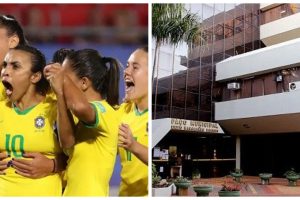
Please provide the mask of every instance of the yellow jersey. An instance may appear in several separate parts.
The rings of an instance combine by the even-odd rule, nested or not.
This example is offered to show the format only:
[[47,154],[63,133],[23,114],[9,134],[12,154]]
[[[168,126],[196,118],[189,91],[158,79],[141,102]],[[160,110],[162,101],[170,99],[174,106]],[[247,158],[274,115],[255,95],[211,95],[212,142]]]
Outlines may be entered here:
[[96,113],[96,121],[94,125],[87,125],[80,121],[77,125],[75,136],[75,145],[69,152],[69,158],[66,173],[67,184],[63,196],[109,196],[109,182],[113,172],[117,152],[118,122],[118,118],[116,118],[116,111],[104,100],[102,101],[95,101],[91,103]]
[[0,85],[0,101],[4,101],[6,99],[5,88],[3,84],[1,82]]
[[[10,103],[3,101],[0,102],[0,151],[6,151],[11,157],[4,160],[8,161],[12,158],[22,158],[23,152],[39,152],[50,158],[54,158],[56,154],[61,152],[58,142],[57,135],[54,130],[57,113],[56,102],[44,100],[40,103],[23,111],[21,111],[16,107]],[[59,174],[52,174],[44,178],[34,179],[24,177],[15,173],[15,168],[10,167],[5,170],[6,175],[0,175],[0,196],[61,196],[62,194],[61,178]]]
[[[141,161],[134,155],[130,152],[121,147],[120,146],[118,150],[121,160],[121,167],[122,165],[121,174],[121,181],[119,195],[122,196],[148,196],[148,166]],[[141,144],[148,147],[148,109],[141,113],[138,111],[134,103],[123,103],[118,110],[118,114],[121,118],[121,123],[128,124],[135,140]]]
[[49,98],[49,101],[56,101],[57,99],[56,95],[53,91],[52,88],[46,95],[46,99],[48,100]]

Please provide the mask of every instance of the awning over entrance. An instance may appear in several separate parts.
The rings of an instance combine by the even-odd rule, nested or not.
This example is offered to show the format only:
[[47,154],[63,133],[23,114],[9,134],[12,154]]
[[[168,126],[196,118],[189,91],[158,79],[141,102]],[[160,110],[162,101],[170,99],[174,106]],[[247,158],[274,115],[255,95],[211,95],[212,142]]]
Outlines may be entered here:
[[167,133],[172,130],[174,130],[189,133],[193,132],[196,133],[220,134],[224,134],[224,132],[218,123],[207,122],[203,121],[197,121],[181,119],[171,118],[164,118],[162,119],[152,120],[152,148],[156,146],[158,142],[162,140]]

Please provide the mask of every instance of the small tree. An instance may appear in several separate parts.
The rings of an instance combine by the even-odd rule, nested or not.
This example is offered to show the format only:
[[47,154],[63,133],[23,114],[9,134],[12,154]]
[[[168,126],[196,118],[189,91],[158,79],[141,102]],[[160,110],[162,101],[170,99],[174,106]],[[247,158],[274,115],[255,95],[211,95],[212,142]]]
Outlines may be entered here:
[[157,56],[158,50],[162,44],[172,44],[174,49],[181,42],[185,42],[189,43],[195,40],[200,37],[200,28],[198,22],[199,20],[196,14],[193,14],[189,11],[185,9],[184,4],[152,4],[152,35],[156,41],[153,66],[152,81],[154,78],[154,72],[157,65]]
[[155,164],[152,163],[152,187],[156,187],[159,183],[161,181],[161,177],[159,175],[158,177],[158,172],[157,172]]
[[[199,20],[196,14],[194,14],[189,11],[185,9],[184,4],[152,4],[152,35],[156,42],[154,56],[152,76],[152,81],[154,85],[154,79],[155,69],[157,69],[158,62],[157,60],[158,54],[158,50],[162,44],[169,44],[173,46],[172,65],[172,75],[174,70],[175,50],[178,44],[182,42],[186,42],[189,44],[197,40],[198,42],[201,37],[200,32],[200,26],[198,22]],[[173,75],[172,77],[171,83],[173,88]],[[154,117],[156,113],[156,107],[154,110]],[[155,95],[154,103],[156,104],[156,97]],[[171,90],[171,99],[172,97],[173,90]],[[156,84],[158,80],[157,78]]]

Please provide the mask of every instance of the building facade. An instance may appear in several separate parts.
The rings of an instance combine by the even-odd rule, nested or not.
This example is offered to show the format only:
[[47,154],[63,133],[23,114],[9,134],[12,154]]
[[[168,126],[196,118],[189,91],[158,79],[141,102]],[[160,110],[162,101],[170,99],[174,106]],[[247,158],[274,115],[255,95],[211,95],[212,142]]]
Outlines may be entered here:
[[[291,83],[300,88],[297,62],[299,61],[297,54],[299,31],[298,4],[190,4],[185,6],[200,17],[199,24],[201,28],[201,40],[189,46],[186,55],[179,54],[182,48],[178,47],[174,52],[161,49],[158,65],[155,69],[152,92],[153,132],[155,148],[168,149],[176,147],[176,155],[172,155],[174,161],[163,161],[154,157],[154,163],[164,168],[162,175],[168,176],[171,168],[179,163],[182,167],[182,175],[191,176],[191,172],[195,169],[199,169],[203,177],[222,176],[228,174],[233,168],[242,168],[246,174],[253,175],[269,170],[279,177],[289,167],[297,168],[299,161],[291,161],[291,157],[296,156],[296,150],[286,150],[280,153],[278,146],[285,145],[281,142],[295,143],[299,137],[297,134],[300,130],[297,124],[298,111],[297,98],[297,92],[291,93]],[[169,118],[187,120],[217,123],[223,130],[224,134],[216,134],[212,132],[194,131],[196,132],[182,131],[172,128],[164,128],[164,120]],[[289,107],[283,106],[283,102],[289,102]]]
[[267,171],[272,172],[274,176],[282,176],[286,170],[293,168],[300,171],[300,162],[297,158],[297,146],[299,139],[300,126],[298,121],[300,116],[299,92],[300,74],[299,68],[300,58],[298,53],[300,49],[299,14],[299,4],[260,4],[260,40],[266,47],[258,50],[228,58],[216,64],[216,82],[221,85],[222,100],[215,104],[215,120],[229,133],[236,136],[236,152],[240,155],[240,159],[237,164],[249,175],[257,175],[258,173]]

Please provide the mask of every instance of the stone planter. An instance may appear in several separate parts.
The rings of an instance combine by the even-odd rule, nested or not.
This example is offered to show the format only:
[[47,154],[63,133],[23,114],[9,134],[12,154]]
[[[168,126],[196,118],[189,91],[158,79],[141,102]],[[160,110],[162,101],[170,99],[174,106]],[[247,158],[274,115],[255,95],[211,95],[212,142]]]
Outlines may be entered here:
[[200,179],[201,178],[201,174],[199,172],[198,174],[194,173],[192,176],[192,179]]
[[157,188],[152,188],[152,196],[161,197],[165,197],[169,196],[168,197],[172,196],[173,192],[174,194],[175,189],[175,185],[173,184],[171,184],[171,185],[167,187]]
[[271,178],[272,178],[272,174],[270,173],[260,173],[259,176],[261,179],[261,184],[264,185],[268,185]]
[[174,183],[176,187],[176,195],[183,196],[188,196],[188,189],[191,185],[191,182],[189,181],[185,181],[187,182],[174,182]]
[[297,181],[300,177],[299,175],[287,175],[286,177],[288,180],[288,185],[291,186],[297,186]]
[[240,196],[240,191],[224,191],[220,190],[218,193],[218,195],[223,197]]
[[243,175],[243,173],[232,172],[230,173],[232,177],[233,177],[235,181],[240,183],[241,182],[241,178]]
[[197,196],[209,196],[209,193],[212,192],[213,188],[211,185],[195,185],[197,186],[193,186],[194,191],[197,193]]

